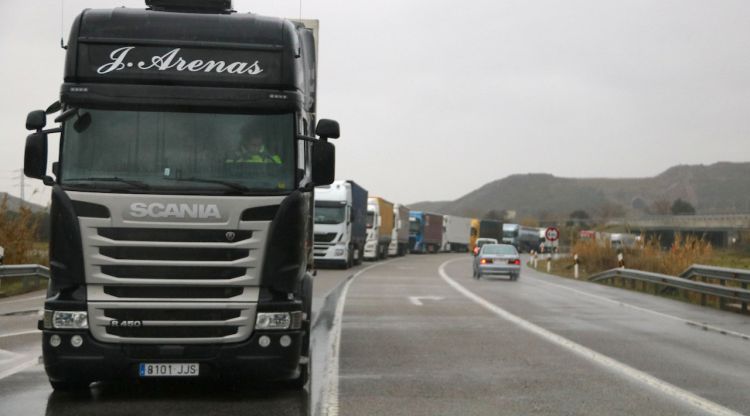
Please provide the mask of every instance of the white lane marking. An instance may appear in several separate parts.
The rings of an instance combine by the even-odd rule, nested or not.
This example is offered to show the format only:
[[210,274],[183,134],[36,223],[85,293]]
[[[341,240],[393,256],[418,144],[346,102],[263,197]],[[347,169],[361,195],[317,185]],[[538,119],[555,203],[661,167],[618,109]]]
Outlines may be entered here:
[[636,369],[543,328],[509,312],[475,294],[451,278],[445,271],[445,265],[460,259],[443,262],[439,268],[439,274],[446,282],[461,294],[493,313],[525,330],[566,349],[586,359],[683,402],[705,412],[715,415],[737,416],[741,414],[723,406]]
[[750,335],[743,333],[715,326],[700,322],[694,321],[657,311],[616,300],[569,287],[564,285],[554,283],[535,277],[525,276],[530,279],[548,285],[553,286],[596,299],[628,308],[681,322],[691,326],[695,326],[705,330],[739,338],[746,340],[750,340]]
[[337,416],[339,413],[339,361],[341,337],[343,313],[348,290],[352,282],[359,276],[365,272],[375,267],[391,263],[399,259],[396,259],[374,264],[364,268],[356,273],[345,283],[336,305],[336,308],[331,330],[332,340],[327,358],[328,366],[326,377],[328,381],[326,384],[326,390],[323,396],[324,403],[322,403],[323,414],[329,416]]
[[39,364],[39,358],[37,357],[32,360],[26,361],[16,366],[2,372],[0,372],[0,380],[22,371],[26,369],[35,365]]
[[40,296],[29,297],[21,299],[17,299],[4,301],[0,301],[0,306],[28,301],[33,300],[41,299],[45,299],[47,295],[38,295]]
[[0,338],[18,336],[32,334],[41,333],[41,331],[37,330],[26,330],[28,331],[13,332],[15,333],[0,334]]
[[423,302],[420,300],[428,300],[439,301],[444,299],[444,297],[436,296],[408,296],[409,300],[413,305],[418,306],[423,306]]

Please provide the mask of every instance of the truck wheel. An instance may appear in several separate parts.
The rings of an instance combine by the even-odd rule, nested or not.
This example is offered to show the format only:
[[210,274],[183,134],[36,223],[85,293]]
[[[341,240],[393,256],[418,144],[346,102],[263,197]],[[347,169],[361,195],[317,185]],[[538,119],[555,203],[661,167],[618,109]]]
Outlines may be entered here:
[[309,379],[311,362],[310,346],[311,334],[313,281],[312,277],[307,273],[301,283],[301,296],[303,300],[303,311],[306,316],[302,323],[302,328],[304,331],[300,354],[299,372],[296,378],[288,380],[287,383],[290,387],[297,389],[302,389],[307,383]]
[[359,247],[355,246],[353,250],[354,250],[354,264],[357,265],[361,265],[363,261],[362,254],[362,252]]
[[349,246],[347,259],[345,263],[344,268],[347,269],[351,268],[354,262],[353,255],[353,250],[351,246],[350,248]]
[[57,381],[49,380],[50,384],[55,391],[62,392],[79,392],[81,393],[89,391],[90,382],[78,381]]

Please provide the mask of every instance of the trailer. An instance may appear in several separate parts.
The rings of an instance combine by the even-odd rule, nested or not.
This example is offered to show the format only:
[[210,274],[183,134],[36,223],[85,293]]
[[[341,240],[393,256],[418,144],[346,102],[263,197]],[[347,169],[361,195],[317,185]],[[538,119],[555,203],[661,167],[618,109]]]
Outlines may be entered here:
[[394,222],[394,207],[392,203],[380,197],[368,197],[367,220],[366,219],[367,230],[367,236],[365,245],[364,258],[368,260],[378,260],[386,258],[388,253],[388,248],[391,241]]
[[418,211],[411,211],[409,219],[410,225],[409,243],[411,252],[420,253],[435,253],[439,251],[442,243],[443,235],[443,216],[439,214],[429,213]]
[[441,251],[452,252],[465,252],[469,251],[470,240],[471,236],[471,219],[469,218],[448,215],[443,216],[443,239]]
[[409,235],[409,208],[401,204],[394,204],[394,225],[388,251],[388,256],[403,256],[408,253]]

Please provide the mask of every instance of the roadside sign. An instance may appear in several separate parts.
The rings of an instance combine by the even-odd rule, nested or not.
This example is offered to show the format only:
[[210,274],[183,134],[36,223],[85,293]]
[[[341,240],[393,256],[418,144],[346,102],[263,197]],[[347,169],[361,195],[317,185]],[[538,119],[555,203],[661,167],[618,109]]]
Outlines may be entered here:
[[555,227],[548,227],[545,232],[545,237],[547,241],[552,242],[557,241],[559,238],[559,230]]

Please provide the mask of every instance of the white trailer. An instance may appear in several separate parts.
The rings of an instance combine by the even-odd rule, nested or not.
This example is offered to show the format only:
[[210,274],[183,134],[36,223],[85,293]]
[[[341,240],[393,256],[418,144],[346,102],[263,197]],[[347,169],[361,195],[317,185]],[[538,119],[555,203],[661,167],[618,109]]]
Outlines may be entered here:
[[471,219],[469,218],[448,215],[444,215],[443,220],[443,234],[442,251],[464,252],[468,251],[470,238],[471,224]]

